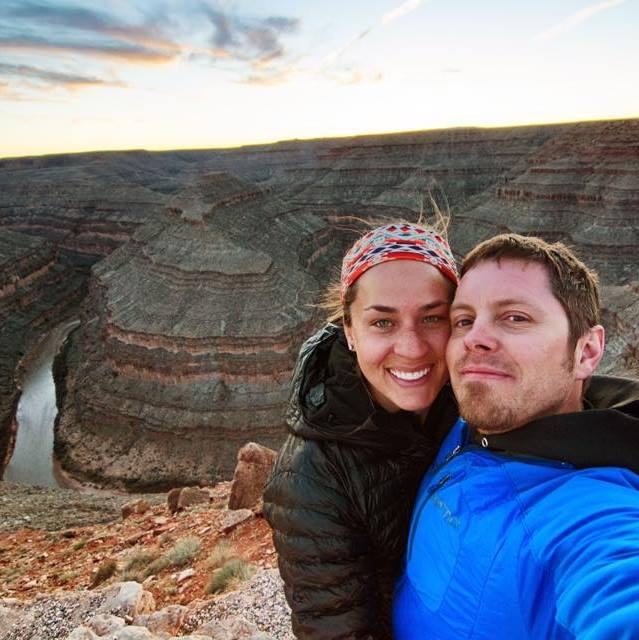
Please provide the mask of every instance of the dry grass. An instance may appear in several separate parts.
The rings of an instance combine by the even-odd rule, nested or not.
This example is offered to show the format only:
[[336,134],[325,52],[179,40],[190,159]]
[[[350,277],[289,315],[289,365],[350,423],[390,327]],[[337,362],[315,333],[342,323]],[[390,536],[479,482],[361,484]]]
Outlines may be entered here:
[[156,574],[169,567],[180,567],[187,564],[196,557],[200,550],[201,546],[201,542],[199,538],[193,536],[180,539],[167,551],[148,565],[144,571],[145,576]]
[[223,566],[215,571],[209,580],[204,590],[210,594],[220,593],[231,588],[241,582],[248,579],[254,574],[255,570],[253,566],[238,558],[231,558],[225,562]]

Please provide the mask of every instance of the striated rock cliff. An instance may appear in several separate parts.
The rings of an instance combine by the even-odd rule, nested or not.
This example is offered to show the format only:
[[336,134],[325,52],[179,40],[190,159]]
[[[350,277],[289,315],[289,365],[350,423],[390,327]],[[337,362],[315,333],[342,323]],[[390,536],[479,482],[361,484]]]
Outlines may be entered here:
[[57,451],[73,474],[129,487],[170,486],[183,482],[205,482],[233,472],[237,450],[249,439],[277,447],[281,440],[282,410],[297,348],[314,325],[314,310],[309,306],[317,293],[317,282],[290,258],[299,240],[298,228],[283,221],[278,205],[250,184],[221,172],[203,178],[198,187],[172,201],[170,210],[136,232],[131,241],[94,267],[83,325],[74,338],[68,357],[69,374],[62,416],[57,427]]
[[[82,322],[57,365],[60,411],[55,448],[66,470],[87,480],[129,487],[164,487],[230,476],[238,448],[250,439],[275,448],[284,436],[282,415],[297,347],[322,319],[314,304],[325,284],[338,272],[340,256],[362,225],[351,218],[410,216],[429,208],[430,197],[449,205],[453,215],[451,241],[459,257],[478,241],[507,229],[566,241],[601,273],[609,343],[603,370],[639,376],[639,360],[636,349],[639,327],[639,261],[635,255],[639,240],[639,120],[483,130],[465,129],[311,141],[206,151],[100,153],[0,161],[0,239],[0,257],[0,291],[6,291],[5,315],[21,318],[12,286],[19,282],[23,293],[48,275],[72,269],[76,285],[51,287],[21,303],[41,332],[72,309],[87,290],[81,310]],[[1,403],[5,452],[14,403],[20,353],[2,350]],[[23,325],[16,324],[9,335],[21,335]],[[51,323],[39,325],[35,319],[44,314]]]

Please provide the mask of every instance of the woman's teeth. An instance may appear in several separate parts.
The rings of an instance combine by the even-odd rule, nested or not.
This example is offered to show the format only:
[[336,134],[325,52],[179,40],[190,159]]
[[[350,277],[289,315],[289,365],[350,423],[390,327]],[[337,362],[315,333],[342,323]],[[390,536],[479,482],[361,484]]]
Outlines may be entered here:
[[394,369],[389,370],[391,374],[401,380],[410,381],[414,381],[419,379],[427,375],[430,370],[430,367],[417,371],[411,372]]

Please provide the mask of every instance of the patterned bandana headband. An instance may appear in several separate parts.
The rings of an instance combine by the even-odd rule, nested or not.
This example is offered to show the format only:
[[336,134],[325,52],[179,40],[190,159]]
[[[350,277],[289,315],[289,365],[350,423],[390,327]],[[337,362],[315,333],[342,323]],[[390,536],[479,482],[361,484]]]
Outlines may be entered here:
[[437,268],[446,278],[458,285],[458,275],[454,258],[447,242],[437,233],[409,223],[390,224],[371,230],[356,242],[343,259],[340,282],[341,286],[340,296],[343,302],[347,290],[362,274],[375,265],[392,260],[414,260],[424,262]]

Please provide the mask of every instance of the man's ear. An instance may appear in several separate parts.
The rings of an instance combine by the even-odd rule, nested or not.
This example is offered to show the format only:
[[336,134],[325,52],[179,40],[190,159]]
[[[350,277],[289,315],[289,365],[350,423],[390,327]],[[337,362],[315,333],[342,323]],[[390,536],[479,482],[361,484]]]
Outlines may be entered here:
[[578,340],[575,350],[575,369],[576,379],[581,380],[585,380],[592,376],[596,369],[604,353],[605,339],[605,331],[602,325],[595,325],[589,329],[587,333]]

